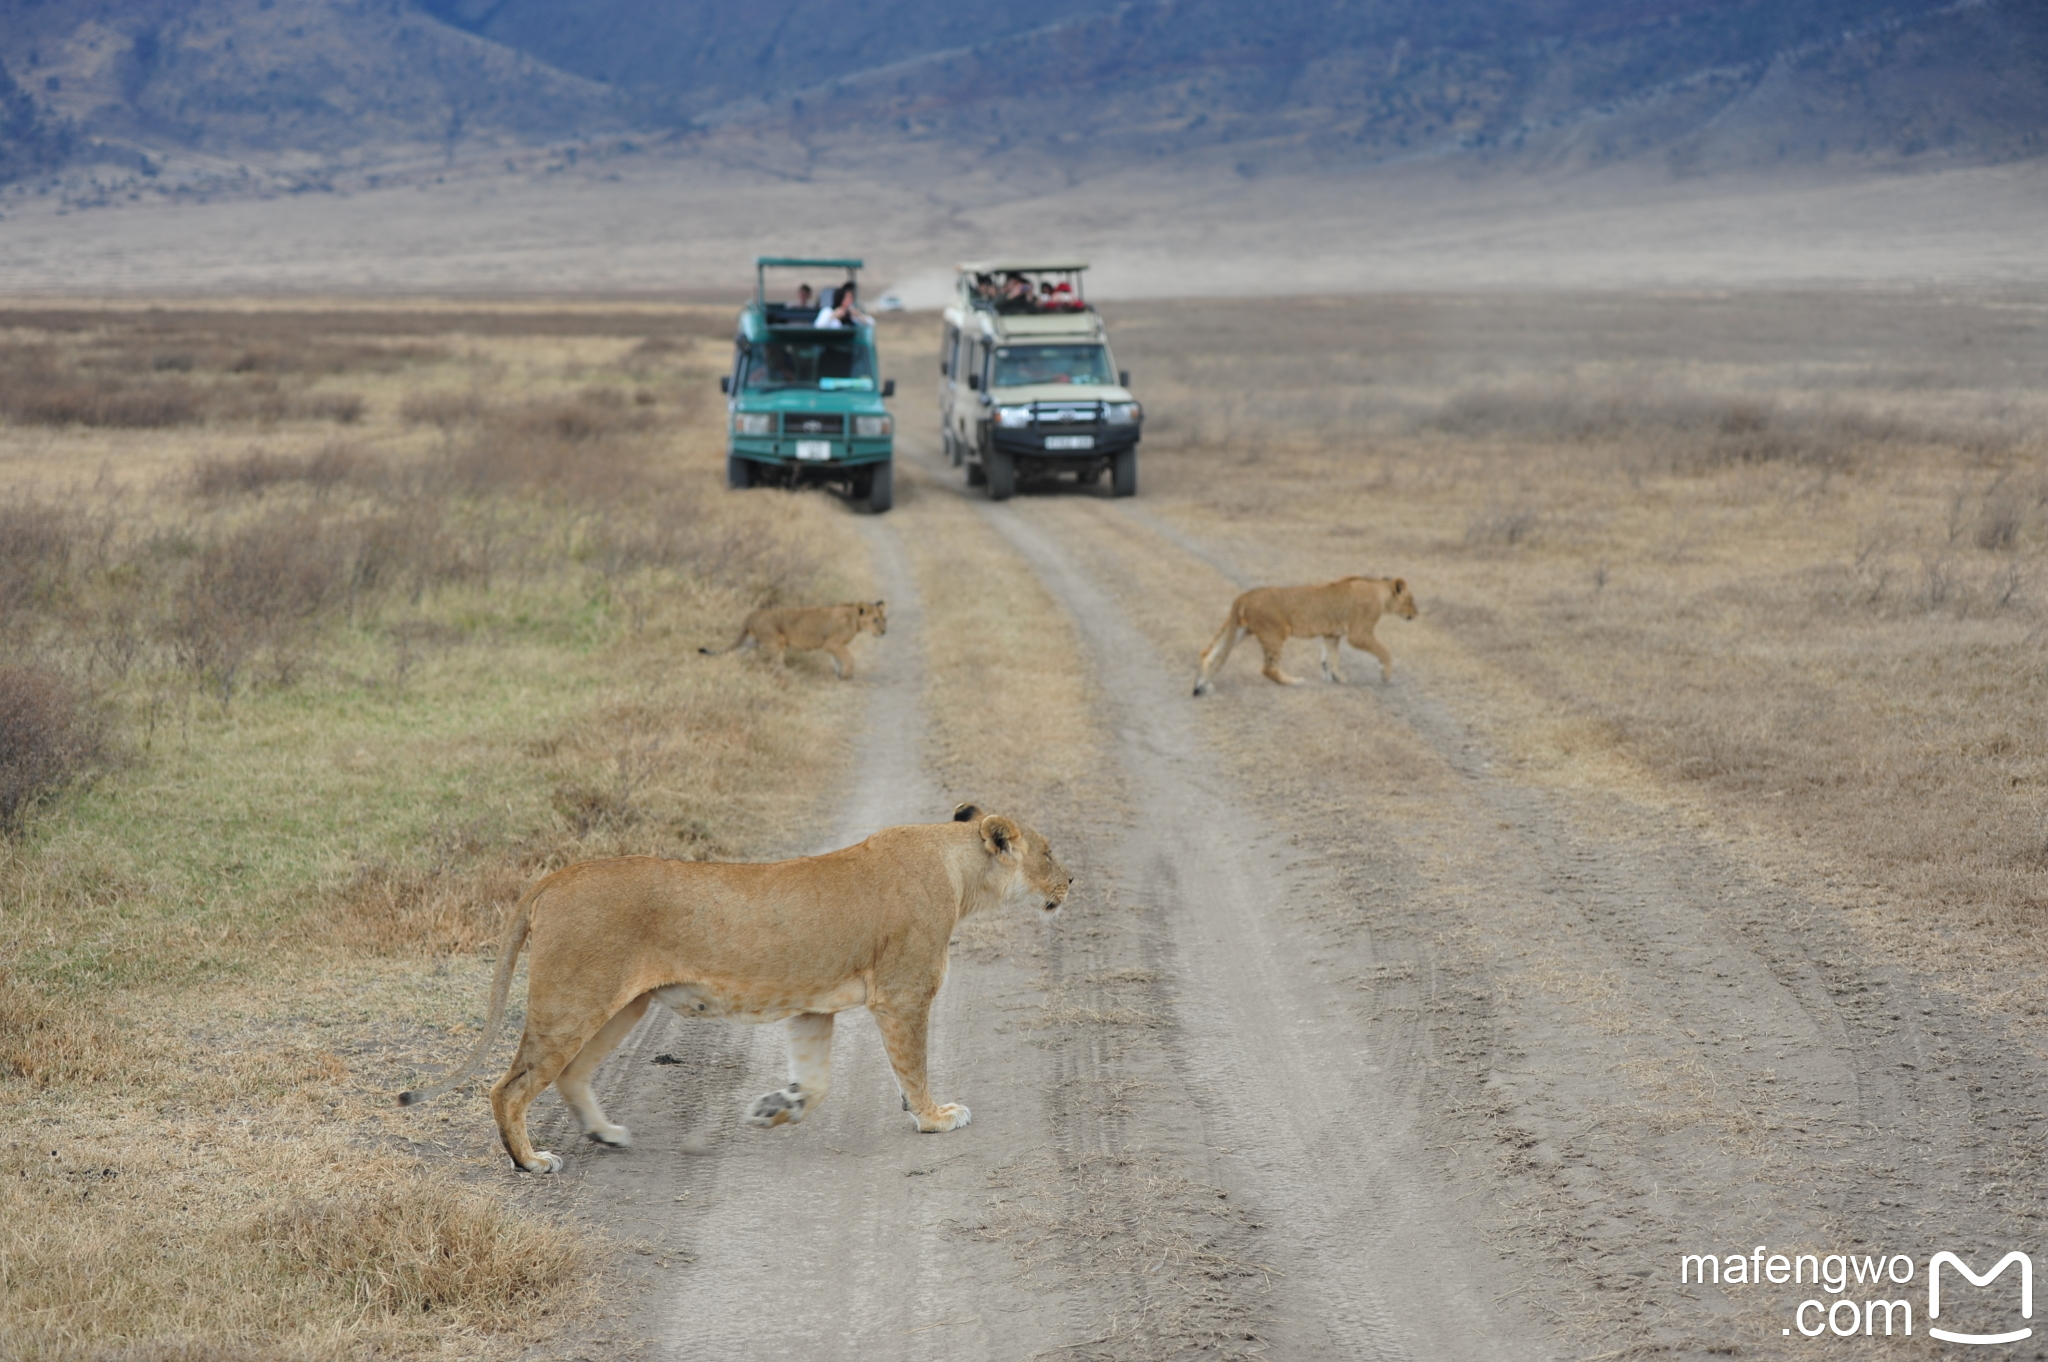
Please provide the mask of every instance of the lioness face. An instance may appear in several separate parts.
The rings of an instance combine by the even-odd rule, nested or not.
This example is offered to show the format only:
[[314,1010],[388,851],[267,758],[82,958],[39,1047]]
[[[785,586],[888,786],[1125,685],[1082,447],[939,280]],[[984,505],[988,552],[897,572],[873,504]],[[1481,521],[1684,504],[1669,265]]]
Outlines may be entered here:
[[1056,916],[1069,892],[1072,878],[1051,852],[1046,838],[1001,816],[991,815],[981,821],[984,843],[999,862],[1011,867],[1013,872],[1004,890],[1004,908],[1036,907],[1047,919]]
[[859,618],[860,626],[869,630],[879,637],[886,634],[886,620],[885,601],[878,600],[871,603],[863,602],[859,604]]
[[1419,612],[1405,579],[1395,579],[1392,584],[1391,592],[1386,607],[1388,612],[1410,620],[1415,619]]

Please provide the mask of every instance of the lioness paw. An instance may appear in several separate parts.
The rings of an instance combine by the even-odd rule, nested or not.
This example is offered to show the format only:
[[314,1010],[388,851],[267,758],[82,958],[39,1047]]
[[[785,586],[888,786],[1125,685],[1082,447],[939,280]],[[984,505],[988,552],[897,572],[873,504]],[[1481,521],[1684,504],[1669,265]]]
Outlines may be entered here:
[[919,1133],[943,1133],[964,1127],[971,1122],[971,1112],[966,1106],[959,1104],[945,1104],[936,1108],[933,1118],[927,1119],[913,1115],[913,1120]]
[[564,1166],[564,1159],[550,1151],[538,1150],[534,1152],[534,1163],[530,1165],[519,1165],[522,1172],[538,1175],[551,1174],[560,1171]]
[[801,1121],[805,1112],[806,1099],[795,1084],[791,1087],[766,1094],[756,1099],[751,1105],[745,1119],[748,1124],[768,1128]]
[[613,1148],[631,1148],[632,1139],[628,1128],[616,1125],[607,1125],[593,1128],[585,1133],[590,1141]]

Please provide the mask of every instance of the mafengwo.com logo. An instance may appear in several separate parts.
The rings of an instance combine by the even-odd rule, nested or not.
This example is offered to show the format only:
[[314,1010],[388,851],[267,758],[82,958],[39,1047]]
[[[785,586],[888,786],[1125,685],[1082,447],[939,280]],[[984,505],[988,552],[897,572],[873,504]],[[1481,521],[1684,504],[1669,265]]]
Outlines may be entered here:
[[[1916,1298],[1923,1308],[1919,1319],[1928,1336],[1950,1343],[1986,1345],[2010,1344],[2031,1338],[2033,1307],[2032,1258],[2024,1252],[2010,1251],[1980,1275],[1965,1258],[1951,1251],[1936,1252],[1926,1261],[1924,1273],[1915,1256],[1907,1254],[1783,1254],[1759,1245],[1748,1254],[1681,1254],[1681,1285],[1812,1287],[1814,1295],[1791,1306],[1791,1323],[1781,1331],[1814,1339],[1914,1335]],[[1942,1325],[1945,1303],[1948,1308],[1947,1328]]]

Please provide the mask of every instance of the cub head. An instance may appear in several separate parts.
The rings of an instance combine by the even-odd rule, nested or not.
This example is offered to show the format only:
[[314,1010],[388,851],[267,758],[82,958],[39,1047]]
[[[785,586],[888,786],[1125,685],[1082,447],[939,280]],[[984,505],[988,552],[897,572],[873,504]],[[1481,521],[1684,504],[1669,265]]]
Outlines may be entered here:
[[1047,918],[1056,917],[1071,888],[1071,876],[1052,855],[1047,839],[1001,815],[982,815],[977,807],[966,803],[955,808],[954,821],[977,824],[992,876],[985,884],[999,894],[1002,908],[1032,906]]
[[858,626],[870,631],[879,637],[886,634],[886,615],[885,602],[881,600],[870,602],[861,602],[856,605]]
[[1419,612],[1405,579],[1395,577],[1390,584],[1385,609],[1389,613],[1411,620],[1416,618]]

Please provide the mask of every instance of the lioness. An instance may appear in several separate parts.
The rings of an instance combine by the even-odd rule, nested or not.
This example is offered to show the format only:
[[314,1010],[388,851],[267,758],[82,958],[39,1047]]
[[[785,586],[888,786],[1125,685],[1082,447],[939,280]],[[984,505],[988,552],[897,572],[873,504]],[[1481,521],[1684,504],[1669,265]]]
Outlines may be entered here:
[[1211,675],[1225,663],[1235,645],[1248,633],[1257,636],[1264,653],[1263,675],[1286,686],[1301,682],[1280,669],[1281,648],[1289,637],[1317,637],[1322,641],[1322,673],[1333,683],[1343,679],[1336,665],[1340,640],[1347,637],[1354,647],[1372,654],[1381,662],[1383,683],[1390,679],[1392,656],[1373,633],[1378,620],[1387,612],[1412,620],[1419,613],[1405,580],[1351,576],[1321,585],[1256,588],[1237,597],[1223,626],[1201,654],[1193,695],[1200,696],[1208,689]]
[[700,863],[639,856],[574,864],[544,878],[524,895],[502,940],[484,1032],[461,1069],[429,1088],[399,1094],[400,1105],[419,1103],[462,1082],[478,1068],[503,1019],[517,955],[529,945],[529,991],[524,1032],[509,1068],[490,1093],[503,1145],[519,1170],[547,1174],[563,1166],[557,1154],[532,1148],[524,1123],[528,1107],[552,1081],[592,1141],[625,1148],[631,1134],[606,1119],[590,1088],[595,1070],[656,999],[681,1013],[757,1023],[788,1019],[789,1084],[752,1102],[747,1122],[768,1127],[801,1120],[828,1095],[834,1013],[866,1005],[880,1030],[906,1109],[920,1132],[946,1132],[970,1123],[967,1106],[934,1102],[926,1083],[928,1011],[947,970],[949,940],[961,918],[998,906],[1031,903],[1050,917],[1060,909],[1072,882],[1043,837],[1006,818],[962,804],[950,823],[891,827],[839,852],[767,864]]
[[703,655],[722,655],[744,647],[765,646],[786,663],[788,650],[826,650],[832,657],[836,673],[842,680],[852,675],[853,659],[847,644],[864,629],[879,637],[886,634],[885,601],[851,602],[830,606],[763,608],[748,615],[735,641],[722,650],[699,648]]

